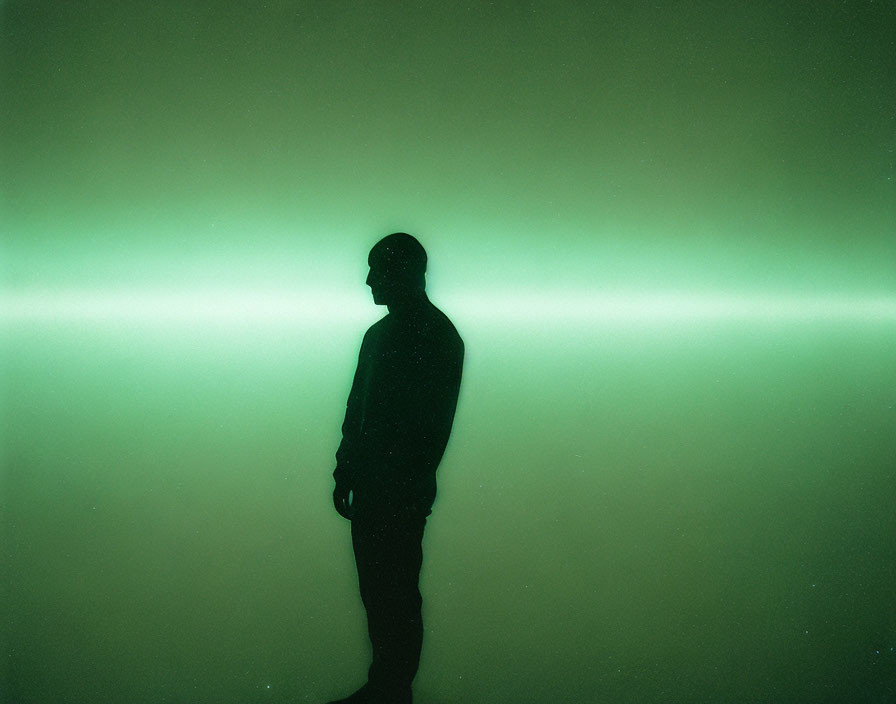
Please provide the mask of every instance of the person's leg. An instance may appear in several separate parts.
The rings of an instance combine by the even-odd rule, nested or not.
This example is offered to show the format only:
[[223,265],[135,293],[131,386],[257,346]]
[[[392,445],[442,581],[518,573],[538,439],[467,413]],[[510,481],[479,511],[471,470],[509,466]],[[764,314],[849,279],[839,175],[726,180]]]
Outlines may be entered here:
[[422,539],[426,518],[389,523],[353,521],[352,534],[361,594],[368,617],[368,630],[373,652],[372,662],[368,674],[368,683],[372,689],[388,694],[390,702],[411,702],[411,683],[418,669],[423,633],[421,613],[422,598],[419,589],[419,575],[422,562]]

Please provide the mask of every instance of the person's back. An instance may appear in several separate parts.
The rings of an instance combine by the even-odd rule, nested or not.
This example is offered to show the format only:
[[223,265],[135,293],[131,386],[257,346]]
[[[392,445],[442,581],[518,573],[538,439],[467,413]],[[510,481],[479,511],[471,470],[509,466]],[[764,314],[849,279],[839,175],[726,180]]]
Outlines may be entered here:
[[429,513],[436,493],[436,471],[450,435],[460,383],[464,349],[462,340],[450,320],[422,294],[409,308],[393,312],[372,326],[365,336],[359,360],[360,381],[356,399],[359,422],[353,439],[357,467],[352,480],[354,513]]

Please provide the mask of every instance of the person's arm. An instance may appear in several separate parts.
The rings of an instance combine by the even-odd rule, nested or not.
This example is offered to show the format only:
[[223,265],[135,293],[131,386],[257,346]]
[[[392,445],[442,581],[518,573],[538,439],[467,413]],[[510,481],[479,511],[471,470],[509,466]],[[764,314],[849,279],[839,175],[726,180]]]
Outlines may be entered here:
[[336,467],[333,474],[336,485],[333,497],[336,510],[345,518],[351,518],[350,493],[354,485],[354,474],[360,439],[361,427],[363,420],[363,402],[362,395],[368,382],[367,376],[369,372],[368,357],[369,331],[362,341],[358,362],[346,406],[346,411],[342,427],[342,439],[336,453]]

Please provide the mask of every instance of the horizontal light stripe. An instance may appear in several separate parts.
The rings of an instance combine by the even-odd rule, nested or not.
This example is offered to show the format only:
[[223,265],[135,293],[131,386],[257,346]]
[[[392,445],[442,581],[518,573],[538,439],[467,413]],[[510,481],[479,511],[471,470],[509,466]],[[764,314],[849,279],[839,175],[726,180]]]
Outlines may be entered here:
[[[533,320],[563,323],[586,322],[639,322],[661,324],[669,322],[747,320],[859,320],[896,322],[896,296],[839,296],[829,295],[698,293],[675,291],[602,292],[558,290],[500,292],[486,291],[445,294],[434,300],[452,315],[513,324]],[[26,290],[0,293],[0,320],[7,322],[75,321],[147,323],[286,324],[295,322],[322,326],[350,321],[367,321],[386,311],[371,304],[366,291],[335,295],[329,291],[200,289],[190,290],[115,289],[111,290],[61,289]]]

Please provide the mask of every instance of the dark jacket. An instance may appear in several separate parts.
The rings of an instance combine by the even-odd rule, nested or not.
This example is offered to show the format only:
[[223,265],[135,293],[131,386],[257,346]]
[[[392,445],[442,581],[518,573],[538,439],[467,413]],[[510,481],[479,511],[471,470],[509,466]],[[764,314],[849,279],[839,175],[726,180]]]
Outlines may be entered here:
[[357,514],[429,514],[436,492],[436,471],[450,435],[460,387],[465,345],[451,321],[423,295],[415,304],[400,313],[392,312],[370,327],[364,337],[342,427],[343,439],[336,454],[337,464],[334,474],[337,485],[350,487],[353,492],[353,511]]

